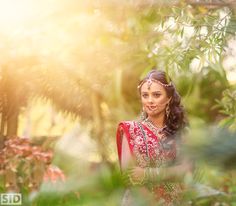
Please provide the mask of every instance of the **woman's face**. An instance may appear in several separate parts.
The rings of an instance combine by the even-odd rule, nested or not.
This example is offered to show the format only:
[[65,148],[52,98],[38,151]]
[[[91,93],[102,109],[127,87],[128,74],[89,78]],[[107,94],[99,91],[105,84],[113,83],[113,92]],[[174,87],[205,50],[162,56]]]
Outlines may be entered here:
[[144,111],[146,112],[148,116],[157,117],[161,115],[165,115],[165,109],[170,99],[167,95],[165,88],[162,85],[152,81],[151,84],[147,82],[144,83],[141,88],[141,100]]

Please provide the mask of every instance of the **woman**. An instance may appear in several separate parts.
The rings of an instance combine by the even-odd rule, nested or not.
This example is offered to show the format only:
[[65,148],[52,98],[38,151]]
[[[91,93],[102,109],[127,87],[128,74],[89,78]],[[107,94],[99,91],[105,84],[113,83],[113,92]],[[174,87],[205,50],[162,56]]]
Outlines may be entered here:
[[[141,120],[137,121],[126,121],[119,124],[117,132],[117,143],[119,160],[121,169],[124,176],[128,178],[129,182],[129,188],[134,188],[137,184],[140,192],[139,196],[142,195],[149,197],[153,197],[149,203],[152,204],[176,205],[180,197],[182,189],[182,185],[178,180],[185,172],[189,170],[189,164],[185,163],[177,164],[177,144],[180,131],[185,127],[185,120],[183,107],[181,105],[180,97],[175,88],[174,84],[171,82],[163,71],[152,70],[139,84],[138,88],[143,108]],[[132,197],[131,193],[131,189],[127,189],[123,199],[122,205],[138,205]]]

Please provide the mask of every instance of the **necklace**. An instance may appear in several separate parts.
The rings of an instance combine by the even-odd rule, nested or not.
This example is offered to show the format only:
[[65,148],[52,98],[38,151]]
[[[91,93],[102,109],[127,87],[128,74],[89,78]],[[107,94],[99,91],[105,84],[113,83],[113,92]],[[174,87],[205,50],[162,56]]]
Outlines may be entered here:
[[164,127],[159,127],[155,126],[153,122],[148,118],[147,118],[143,121],[145,125],[147,125],[150,130],[157,136],[161,138],[164,137],[164,133],[163,132],[164,128],[166,128],[166,125],[162,126]]

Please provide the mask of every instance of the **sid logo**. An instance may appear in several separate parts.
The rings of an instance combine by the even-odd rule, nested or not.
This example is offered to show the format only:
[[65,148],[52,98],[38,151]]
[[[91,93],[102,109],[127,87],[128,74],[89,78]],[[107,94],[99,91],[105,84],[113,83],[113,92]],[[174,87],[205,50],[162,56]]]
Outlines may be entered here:
[[1,206],[8,205],[12,205],[10,206],[17,205],[21,205],[22,203],[22,195],[19,193],[4,193],[0,194],[0,204]]

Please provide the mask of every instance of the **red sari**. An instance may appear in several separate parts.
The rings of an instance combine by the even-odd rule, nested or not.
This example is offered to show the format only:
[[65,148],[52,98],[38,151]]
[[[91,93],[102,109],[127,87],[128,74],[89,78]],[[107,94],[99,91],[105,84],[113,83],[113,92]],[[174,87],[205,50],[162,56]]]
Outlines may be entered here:
[[[117,131],[117,145],[119,161],[121,166],[122,152],[122,139],[126,138],[129,146],[130,152],[135,163],[135,165],[144,168],[150,167],[152,168],[167,167],[173,164],[176,158],[176,143],[175,139],[171,138],[167,138],[163,130],[156,130],[152,127],[144,122],[130,121],[126,121],[119,124]],[[181,188],[180,184],[173,183],[169,183],[152,184],[146,187],[154,194],[156,200],[159,202],[164,201],[164,205],[171,205],[178,197],[180,193]]]

